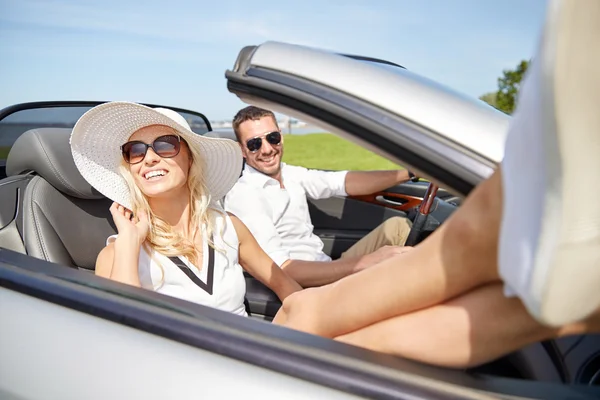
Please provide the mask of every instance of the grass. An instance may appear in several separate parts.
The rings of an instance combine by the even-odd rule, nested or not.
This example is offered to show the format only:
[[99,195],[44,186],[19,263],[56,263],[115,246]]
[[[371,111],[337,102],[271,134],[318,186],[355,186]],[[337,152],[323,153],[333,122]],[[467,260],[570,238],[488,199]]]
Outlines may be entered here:
[[10,148],[11,147],[0,147],[0,159],[6,159],[8,155]]
[[289,164],[301,166],[308,168],[334,170],[381,170],[396,169],[403,168],[396,164],[344,139],[332,134],[326,133],[313,133],[315,134],[297,135],[284,135],[284,154],[283,161]]

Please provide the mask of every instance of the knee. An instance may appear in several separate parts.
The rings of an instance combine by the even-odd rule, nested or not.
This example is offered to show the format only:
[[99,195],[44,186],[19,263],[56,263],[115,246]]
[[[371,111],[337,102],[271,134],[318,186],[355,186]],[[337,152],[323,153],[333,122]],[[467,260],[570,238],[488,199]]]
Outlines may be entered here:
[[411,226],[410,222],[407,218],[398,216],[394,216],[386,220],[383,224],[384,231],[387,236],[402,236],[406,235],[410,232]]
[[325,302],[320,299],[320,287],[308,288],[291,294],[283,300],[282,305],[278,313],[278,321],[281,321],[280,324],[289,328],[317,335],[326,336],[323,332],[323,323],[319,317],[322,313],[319,308]]

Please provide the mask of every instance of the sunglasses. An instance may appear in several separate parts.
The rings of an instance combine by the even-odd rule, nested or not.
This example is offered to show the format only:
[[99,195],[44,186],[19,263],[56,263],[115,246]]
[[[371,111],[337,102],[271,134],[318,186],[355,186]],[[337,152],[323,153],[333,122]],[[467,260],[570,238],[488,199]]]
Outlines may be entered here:
[[255,152],[259,150],[262,146],[262,137],[265,137],[268,143],[274,146],[281,144],[281,133],[278,131],[274,131],[261,136],[258,136],[248,140],[246,143],[246,146],[250,152]]
[[143,161],[148,150],[151,147],[156,154],[163,158],[171,158],[176,156],[180,152],[181,144],[181,138],[176,135],[165,135],[156,138],[151,144],[147,144],[141,141],[131,141],[124,144],[121,147],[122,154],[125,161],[130,164],[136,164]]

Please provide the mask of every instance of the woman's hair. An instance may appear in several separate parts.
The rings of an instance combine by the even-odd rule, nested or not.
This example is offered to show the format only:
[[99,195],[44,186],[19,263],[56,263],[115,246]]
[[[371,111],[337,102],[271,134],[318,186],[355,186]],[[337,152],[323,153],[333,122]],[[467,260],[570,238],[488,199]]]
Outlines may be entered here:
[[[123,160],[119,170],[127,183],[132,199],[133,214],[136,215],[140,211],[145,211],[149,217],[150,229],[146,239],[152,249],[168,257],[175,256],[184,256],[195,265],[197,265],[196,249],[194,243],[173,230],[172,226],[152,212],[147,198],[137,186],[127,164]],[[204,161],[201,156],[201,152],[194,143],[190,144],[182,139],[188,149],[192,160],[188,174],[187,185],[189,190],[190,218],[189,232],[194,232],[205,227],[203,232],[210,246],[215,248],[214,243],[211,239],[215,228],[213,213],[224,213],[211,205],[211,195],[208,191],[204,179]]]

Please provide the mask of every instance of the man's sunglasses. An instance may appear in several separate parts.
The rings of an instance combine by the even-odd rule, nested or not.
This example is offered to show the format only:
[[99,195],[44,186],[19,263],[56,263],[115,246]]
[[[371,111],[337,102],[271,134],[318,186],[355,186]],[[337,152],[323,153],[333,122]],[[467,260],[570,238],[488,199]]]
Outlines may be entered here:
[[150,146],[156,154],[163,158],[170,158],[174,157],[179,153],[181,146],[181,140],[179,136],[175,135],[165,135],[157,138],[150,144],[147,144],[141,141],[131,141],[124,144],[121,147],[122,154],[125,161],[130,164],[137,164],[143,160]]
[[253,153],[259,150],[262,146],[262,137],[265,137],[268,143],[275,146],[281,144],[281,133],[278,131],[274,131],[261,136],[258,136],[248,140],[246,143],[246,146],[249,151]]

